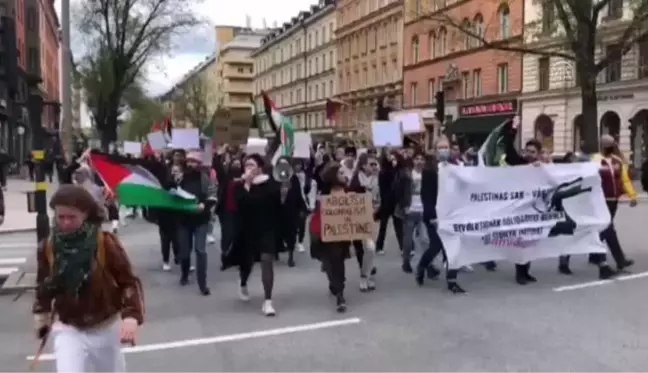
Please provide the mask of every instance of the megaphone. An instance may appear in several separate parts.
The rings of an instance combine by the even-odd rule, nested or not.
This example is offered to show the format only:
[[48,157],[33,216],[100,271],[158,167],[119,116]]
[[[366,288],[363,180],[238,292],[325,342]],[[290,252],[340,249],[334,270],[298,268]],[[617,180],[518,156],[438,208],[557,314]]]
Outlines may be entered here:
[[273,178],[278,182],[282,183],[287,181],[291,179],[294,173],[294,169],[289,163],[284,161],[285,162],[277,162],[273,169]]

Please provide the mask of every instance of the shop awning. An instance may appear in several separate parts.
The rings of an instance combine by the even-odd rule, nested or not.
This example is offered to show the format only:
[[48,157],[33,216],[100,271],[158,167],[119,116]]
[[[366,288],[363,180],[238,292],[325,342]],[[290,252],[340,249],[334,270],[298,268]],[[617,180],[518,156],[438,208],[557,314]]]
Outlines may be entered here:
[[505,115],[491,115],[487,116],[465,117],[458,119],[449,125],[447,129],[449,133],[458,134],[486,133],[490,133],[494,129],[504,122],[513,118],[515,114],[507,114]]

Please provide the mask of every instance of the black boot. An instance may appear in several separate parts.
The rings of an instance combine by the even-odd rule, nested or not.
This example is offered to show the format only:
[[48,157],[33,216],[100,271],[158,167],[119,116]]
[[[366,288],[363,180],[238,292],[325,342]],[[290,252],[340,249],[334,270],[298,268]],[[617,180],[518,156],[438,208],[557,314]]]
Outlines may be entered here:
[[573,273],[570,268],[569,265],[569,261],[570,257],[568,256],[561,256],[559,259],[559,264],[558,269],[559,273],[566,275],[572,275]]
[[522,285],[526,285],[528,282],[528,280],[524,274],[523,267],[519,265],[515,265],[515,279],[517,284]]
[[448,290],[454,294],[462,294],[467,292],[463,289],[463,288],[459,286],[457,282],[451,281],[453,282],[448,282],[447,286]]
[[342,313],[346,312],[347,308],[346,301],[342,293],[341,293],[336,296],[336,310],[338,313]]
[[610,266],[606,264],[602,264],[599,268],[599,279],[604,280],[613,278],[616,274],[616,273]]
[[618,264],[617,267],[619,272],[623,271],[628,268],[634,265],[634,261],[630,259],[624,259],[623,263]]
[[295,267],[294,253],[295,252],[291,251],[289,252],[288,265],[290,268]]
[[492,261],[490,261],[484,263],[484,266],[487,271],[492,272],[496,271],[497,267],[497,266],[496,262]]

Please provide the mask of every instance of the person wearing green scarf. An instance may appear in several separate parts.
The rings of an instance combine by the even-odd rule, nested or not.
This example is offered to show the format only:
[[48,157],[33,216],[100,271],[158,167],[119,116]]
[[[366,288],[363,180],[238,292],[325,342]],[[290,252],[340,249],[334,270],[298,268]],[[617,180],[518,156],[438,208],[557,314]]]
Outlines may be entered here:
[[51,236],[39,245],[37,260],[38,264],[35,299],[33,309],[37,334],[45,343],[50,335],[50,330],[55,330],[52,336],[56,361],[56,371],[61,372],[82,372],[90,370],[104,372],[125,372],[125,361],[121,349],[122,343],[134,343],[136,331],[143,322],[144,308],[140,281],[134,274],[126,253],[116,235],[102,231],[101,226],[105,219],[105,210],[86,189],[79,185],[62,185],[50,200],[50,206],[55,212],[54,225]]

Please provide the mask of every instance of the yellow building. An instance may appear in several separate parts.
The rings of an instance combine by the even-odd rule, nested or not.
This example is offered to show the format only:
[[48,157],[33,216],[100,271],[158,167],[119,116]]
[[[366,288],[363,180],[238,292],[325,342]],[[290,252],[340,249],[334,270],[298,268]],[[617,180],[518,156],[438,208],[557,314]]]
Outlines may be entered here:
[[239,108],[252,109],[251,99],[254,92],[254,60],[251,55],[256,50],[259,48],[263,39],[270,32],[267,30],[248,30],[240,33],[232,40],[221,47],[218,54],[216,72],[220,79],[218,87],[218,106],[227,109]]
[[403,54],[403,0],[372,1],[368,0],[338,0],[336,11],[338,22],[335,34],[337,45],[337,80],[338,88],[337,97],[348,104],[341,109],[339,122],[348,132],[368,135],[370,131],[370,123],[374,119],[377,100],[382,98],[385,104],[397,109],[402,106]]
[[[256,73],[255,82],[255,99],[258,109],[263,107],[261,92],[265,91],[272,99],[282,113],[290,117],[296,130],[308,131],[313,134],[332,134],[335,123],[326,119],[325,110],[326,99],[336,95],[335,74],[336,57],[335,32],[335,5],[333,0],[320,0],[319,4],[313,6],[307,11],[303,11],[280,27],[272,31],[263,41],[261,47],[253,53]],[[261,116],[260,124],[263,134],[272,135],[267,119]]]
[[240,34],[251,30],[247,28],[233,26],[215,26],[215,37],[216,41],[215,52],[191,70],[177,83],[168,91],[159,97],[165,108],[166,114],[176,127],[193,127],[206,125],[219,105],[221,81],[222,81],[221,68],[219,61],[220,53],[224,50],[218,46],[225,46],[232,41]]

